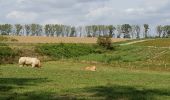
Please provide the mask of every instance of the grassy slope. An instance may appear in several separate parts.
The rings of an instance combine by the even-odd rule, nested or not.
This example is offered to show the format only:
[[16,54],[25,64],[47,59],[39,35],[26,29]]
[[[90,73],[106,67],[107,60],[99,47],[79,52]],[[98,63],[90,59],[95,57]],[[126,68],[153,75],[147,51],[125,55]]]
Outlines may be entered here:
[[[125,67],[134,69],[140,69],[163,70],[170,71],[170,52],[169,48],[162,48],[146,47],[149,46],[154,46],[156,43],[158,47],[159,46],[164,46],[168,44],[170,40],[170,39],[157,39],[155,40],[151,40],[143,42],[130,45],[124,45],[116,47],[116,50],[115,50],[100,54],[92,54],[79,57],[75,58],[72,59],[75,61],[85,61],[107,63],[111,64],[112,66],[121,67]],[[17,48],[23,52],[19,55],[22,56],[28,56],[39,57],[42,61],[46,61],[50,60],[50,58],[45,56],[46,57],[43,57],[34,51],[36,45],[39,45],[37,44],[26,44],[20,43],[22,44],[7,44],[12,48]],[[126,43],[132,42],[137,41],[139,40],[130,40]],[[115,45],[119,45],[118,44],[117,42]],[[123,43],[121,42],[119,44],[121,44]],[[125,43],[127,42],[123,42],[124,43]]]
[[95,61],[99,62],[108,63],[112,65],[112,66],[121,67],[133,68],[142,69],[162,70],[170,70],[170,50],[167,48],[153,48],[140,46],[126,45],[128,46],[123,46],[117,47],[117,49],[115,51],[109,52],[102,54],[92,54],[84,56],[79,57],[78,59],[83,60],[91,61]]
[[169,38],[166,38],[162,39],[156,39],[152,40],[139,43],[133,45],[142,46],[150,46],[163,47],[170,47],[170,39]]
[[38,99],[36,100],[59,99],[63,99],[67,100],[72,99],[107,99],[112,100],[110,99],[123,100],[170,100],[170,83],[169,85],[170,79],[170,73],[163,72],[159,72],[132,70],[125,69],[114,67],[107,66],[103,65],[97,65],[97,72],[90,72],[82,70],[83,66],[88,66],[88,64],[77,63],[69,62],[48,62],[43,64],[43,69],[33,69],[29,67],[25,67],[21,68],[16,65],[0,65],[0,100],[7,99],[12,99],[17,100],[22,99],[29,100]]
[[[15,99],[13,100],[24,99],[30,100],[36,99],[40,100],[47,99],[67,99],[105,99],[112,100],[110,99],[133,100],[170,100],[170,83],[169,73],[164,71],[160,71],[160,69],[168,71],[170,67],[170,52],[169,48],[157,48],[147,47],[146,42],[138,43],[133,45],[121,46],[116,49],[116,51],[112,51],[102,54],[93,54],[76,58],[76,60],[80,60],[97,61],[101,62],[110,63],[113,67],[106,65],[97,64],[97,72],[93,72],[83,71],[82,67],[90,65],[86,63],[60,62],[48,62],[44,63],[42,69],[34,69],[27,67],[23,68],[19,68],[18,65],[0,65],[0,100],[7,99]],[[30,47],[23,45],[24,46],[11,45],[9,46],[18,47],[28,47],[29,49],[35,46],[30,45]],[[141,68],[145,68],[150,70],[136,70]],[[150,44],[147,40],[148,46],[156,46]],[[164,42],[158,42],[161,47]],[[158,68],[159,71],[152,71]],[[165,69],[165,64],[167,65]],[[123,68],[126,67],[126,69]]]

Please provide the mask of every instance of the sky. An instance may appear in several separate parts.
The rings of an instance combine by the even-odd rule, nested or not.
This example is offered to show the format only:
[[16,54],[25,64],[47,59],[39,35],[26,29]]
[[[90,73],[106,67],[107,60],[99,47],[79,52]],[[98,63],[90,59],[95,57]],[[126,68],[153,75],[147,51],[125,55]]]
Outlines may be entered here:
[[160,24],[161,25],[170,24],[170,0],[0,0],[0,24],[4,23],[17,24],[17,23],[24,24],[38,23],[39,24],[55,24],[76,25],[82,25],[103,24],[110,24],[114,25],[123,24],[143,24],[148,23],[146,24],[156,25]]

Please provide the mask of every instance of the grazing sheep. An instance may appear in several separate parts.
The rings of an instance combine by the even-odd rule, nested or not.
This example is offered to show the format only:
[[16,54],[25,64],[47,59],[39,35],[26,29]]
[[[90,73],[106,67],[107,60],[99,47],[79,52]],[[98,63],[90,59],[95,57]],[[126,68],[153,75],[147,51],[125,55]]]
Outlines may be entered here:
[[85,67],[85,70],[92,71],[96,71],[96,66],[93,66],[89,67]]
[[20,67],[24,66],[25,64],[26,66],[30,65],[34,68],[35,67],[41,67],[41,64],[39,59],[38,58],[24,57],[20,57],[19,62]]

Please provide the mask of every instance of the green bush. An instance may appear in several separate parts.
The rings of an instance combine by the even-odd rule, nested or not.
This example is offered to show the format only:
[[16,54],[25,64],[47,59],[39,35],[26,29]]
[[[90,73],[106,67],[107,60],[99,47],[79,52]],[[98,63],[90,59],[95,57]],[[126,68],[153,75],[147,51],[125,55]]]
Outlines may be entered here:
[[14,63],[14,61],[16,57],[17,55],[18,57],[19,52],[12,49],[10,47],[4,46],[5,47],[0,47],[0,64],[5,63]]
[[97,44],[102,47],[106,48],[104,49],[110,49],[108,50],[114,49],[112,45],[112,42],[110,37],[108,36],[99,36],[97,40]]
[[13,42],[17,42],[19,40],[12,38],[11,41]]
[[45,55],[43,54],[59,59],[64,58],[68,58],[77,57],[90,54],[93,53],[95,53],[94,47],[93,46],[88,44],[89,45],[85,44],[66,44],[60,43],[62,44],[44,44],[36,47],[36,52],[41,53],[39,54]]

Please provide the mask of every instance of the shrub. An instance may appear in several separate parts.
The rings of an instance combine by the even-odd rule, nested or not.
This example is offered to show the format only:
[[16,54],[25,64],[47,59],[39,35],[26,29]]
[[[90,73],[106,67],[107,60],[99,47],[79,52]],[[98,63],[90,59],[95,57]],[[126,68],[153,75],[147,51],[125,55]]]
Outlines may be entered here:
[[16,55],[17,57],[19,53],[17,52],[19,51],[16,51],[7,46],[3,46],[5,47],[0,47],[0,64],[5,63],[13,63],[16,57]]
[[95,52],[94,49],[95,48],[91,45],[81,44],[66,44],[60,43],[62,44],[44,44],[36,47],[36,52],[41,53],[39,54],[45,55],[43,54],[59,59],[64,58],[68,58],[77,57],[90,54]]
[[11,41],[13,42],[17,42],[19,40],[12,38]]
[[106,48],[104,49],[109,49],[109,50],[113,49],[111,38],[108,36],[99,36],[97,40],[97,44],[100,46]]

